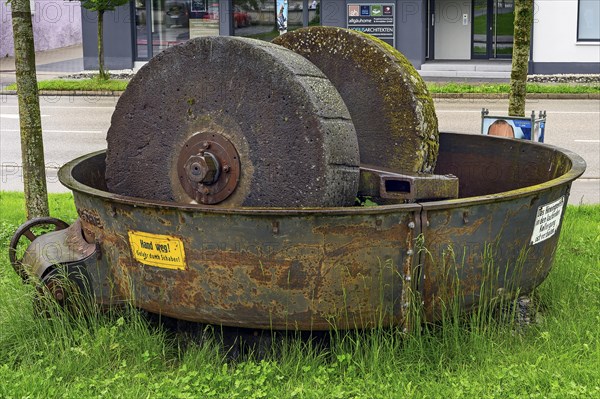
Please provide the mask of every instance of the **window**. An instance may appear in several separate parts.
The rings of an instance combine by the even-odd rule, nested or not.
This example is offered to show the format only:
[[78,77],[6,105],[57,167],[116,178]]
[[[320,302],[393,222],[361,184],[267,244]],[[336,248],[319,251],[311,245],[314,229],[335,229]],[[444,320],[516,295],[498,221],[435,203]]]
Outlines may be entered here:
[[186,41],[193,37],[219,35],[219,5],[218,0],[134,0],[135,14],[136,60],[147,60],[167,48]]
[[578,15],[578,28],[577,41],[600,41],[600,0],[579,0]]

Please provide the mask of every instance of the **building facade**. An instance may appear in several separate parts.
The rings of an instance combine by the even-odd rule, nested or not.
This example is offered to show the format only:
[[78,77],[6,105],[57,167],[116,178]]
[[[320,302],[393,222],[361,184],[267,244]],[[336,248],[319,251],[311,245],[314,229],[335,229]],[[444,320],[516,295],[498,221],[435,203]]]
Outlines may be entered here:
[[[373,34],[397,48],[419,69],[426,62],[436,60],[481,60],[510,59],[512,55],[514,12],[514,0],[322,0],[317,4],[307,0],[289,0],[288,29],[311,24],[345,27]],[[133,2],[105,15],[105,55],[108,67],[114,69],[132,68],[136,62],[143,62],[164,49],[194,37],[209,35],[231,35],[252,37],[270,41],[277,33],[275,29],[275,0],[131,0]],[[530,73],[546,74],[555,73],[600,73],[600,0],[535,0],[530,63]],[[97,67],[96,54],[96,29],[94,15],[83,9],[84,65],[91,69]]]
[[[35,51],[44,51],[82,43],[80,1],[31,0],[32,22],[34,34]],[[14,49],[12,25],[12,14],[10,4],[5,1],[0,1],[0,57],[14,56]]]

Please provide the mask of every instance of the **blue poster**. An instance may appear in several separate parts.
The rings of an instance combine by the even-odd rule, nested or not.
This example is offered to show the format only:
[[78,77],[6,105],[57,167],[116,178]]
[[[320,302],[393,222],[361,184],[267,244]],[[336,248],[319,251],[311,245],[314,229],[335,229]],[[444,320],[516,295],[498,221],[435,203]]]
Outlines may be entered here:
[[532,119],[504,117],[485,116],[483,119],[482,134],[521,139],[530,140],[544,143],[545,124],[545,120],[536,120],[532,129]]
[[277,13],[276,18],[277,24],[277,28],[281,35],[287,32],[288,20],[288,0],[277,0],[277,7],[276,11]]

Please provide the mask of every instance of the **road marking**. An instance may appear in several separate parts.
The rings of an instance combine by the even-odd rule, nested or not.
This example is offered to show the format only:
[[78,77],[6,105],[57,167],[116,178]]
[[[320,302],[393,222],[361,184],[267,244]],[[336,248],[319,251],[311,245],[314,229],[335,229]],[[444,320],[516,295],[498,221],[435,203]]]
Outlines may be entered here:
[[[19,115],[17,114],[0,114],[0,118],[11,119],[19,119]],[[42,114],[41,117],[47,117],[51,115],[48,115]]]
[[[47,109],[112,109],[116,106],[113,105],[107,106],[52,106],[40,105],[40,108]],[[18,105],[9,105],[1,104],[1,108],[18,108]]]
[[600,111],[546,111],[548,115],[561,114],[600,114]]
[[[552,115],[557,114],[600,114],[600,111],[547,111],[547,113]],[[481,114],[481,110],[442,110],[436,109],[436,113],[476,113]],[[489,114],[492,115],[501,114],[505,111],[490,111]],[[527,114],[528,118],[531,114]],[[537,114],[536,117],[537,119]]]
[[591,140],[581,139],[577,140],[577,139],[573,141],[575,142],[584,143],[600,143],[600,140],[596,140],[590,139]]
[[[103,131],[93,130],[52,130],[42,129],[42,133],[94,133],[98,134],[100,133],[104,133]],[[17,129],[16,129],[2,129],[1,132],[10,133],[17,133],[21,131]]]
[[436,113],[477,113],[481,114],[481,110],[477,111],[473,110],[437,110],[436,108]]

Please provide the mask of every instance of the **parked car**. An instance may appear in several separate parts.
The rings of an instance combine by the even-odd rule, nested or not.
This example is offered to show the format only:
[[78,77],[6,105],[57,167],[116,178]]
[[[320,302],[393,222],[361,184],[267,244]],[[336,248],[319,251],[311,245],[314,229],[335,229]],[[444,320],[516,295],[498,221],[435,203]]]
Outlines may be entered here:
[[214,20],[218,21],[219,17],[219,5],[218,3],[214,3],[210,5],[209,5],[207,9],[207,11],[202,17],[203,19],[207,19]]
[[[233,19],[234,28],[239,28],[249,26],[251,22],[251,18],[249,14],[241,9],[239,6],[234,6]],[[219,16],[219,7],[217,2],[213,4],[208,6],[208,12],[201,18],[214,20],[218,20]]]
[[235,6],[234,9],[233,18],[234,22],[234,26],[236,29],[239,28],[249,26],[251,22],[251,18],[249,14],[245,11],[242,10],[239,6]]

